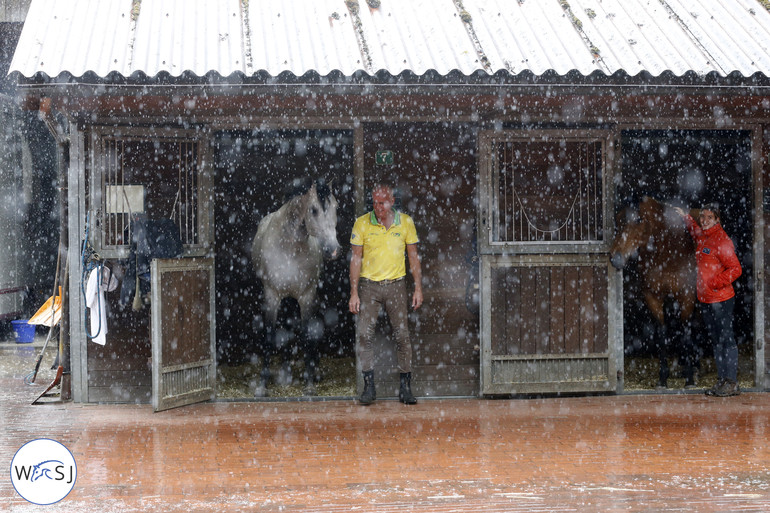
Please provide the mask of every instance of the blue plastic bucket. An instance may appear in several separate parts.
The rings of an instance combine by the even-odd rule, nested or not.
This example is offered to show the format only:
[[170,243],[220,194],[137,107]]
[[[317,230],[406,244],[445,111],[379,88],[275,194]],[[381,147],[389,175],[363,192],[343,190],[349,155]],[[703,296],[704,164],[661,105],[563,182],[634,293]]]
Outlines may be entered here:
[[12,321],[12,326],[14,331],[16,343],[29,343],[33,342],[34,337],[35,333],[35,325],[28,324],[28,320],[16,320]]

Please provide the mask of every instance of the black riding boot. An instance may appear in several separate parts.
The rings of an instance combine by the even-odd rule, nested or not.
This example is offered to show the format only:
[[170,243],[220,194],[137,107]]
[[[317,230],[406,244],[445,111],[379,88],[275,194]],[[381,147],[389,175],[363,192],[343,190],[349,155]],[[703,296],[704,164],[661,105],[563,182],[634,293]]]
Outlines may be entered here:
[[400,382],[399,399],[402,403],[410,405],[417,403],[417,399],[413,396],[411,389],[411,373],[400,373]]
[[359,399],[360,404],[365,405],[370,405],[375,401],[376,397],[376,392],[374,382],[374,371],[363,371],[364,385],[364,389]]

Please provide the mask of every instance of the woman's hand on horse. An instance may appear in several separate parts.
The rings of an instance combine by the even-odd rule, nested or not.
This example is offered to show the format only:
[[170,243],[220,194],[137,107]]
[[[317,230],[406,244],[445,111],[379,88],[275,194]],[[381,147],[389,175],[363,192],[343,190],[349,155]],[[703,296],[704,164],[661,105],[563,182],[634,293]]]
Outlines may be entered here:
[[683,218],[687,217],[689,214],[684,211],[681,207],[675,207],[677,206],[673,207],[676,212]]
[[349,302],[349,311],[354,314],[358,314],[360,310],[360,301],[359,297],[357,293],[352,293]]

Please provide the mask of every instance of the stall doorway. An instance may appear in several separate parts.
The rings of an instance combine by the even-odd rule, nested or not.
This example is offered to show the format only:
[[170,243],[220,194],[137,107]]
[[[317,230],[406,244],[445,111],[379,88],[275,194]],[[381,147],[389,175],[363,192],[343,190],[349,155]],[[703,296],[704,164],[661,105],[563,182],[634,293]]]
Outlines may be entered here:
[[[320,315],[325,327],[321,351],[322,365],[322,381],[319,385],[319,395],[352,395],[355,390],[354,331],[353,317],[347,314],[349,238],[355,215],[353,178],[354,160],[354,139],[352,130],[224,130],[214,136],[214,159],[216,171],[215,200],[215,217],[217,348],[220,371],[219,398],[253,397],[253,389],[258,378],[263,339],[260,305],[262,291],[251,260],[251,246],[259,221],[284,203],[284,193],[293,180],[305,177],[333,180],[334,194],[338,201],[337,238],[342,247],[340,259],[325,262],[319,287]],[[285,300],[279,313],[279,322],[288,336],[294,336],[292,330],[298,323],[298,307],[295,300]],[[301,384],[268,391],[271,395],[302,396]],[[297,370],[303,363],[303,353],[297,349],[292,366]],[[327,386],[331,379],[342,385],[334,392]]]
[[[754,295],[752,257],[753,247],[751,133],[747,131],[703,130],[646,130],[621,132],[621,171],[617,180],[616,208],[618,212],[626,206],[636,204],[645,196],[694,208],[708,202],[718,202],[722,211],[722,225],[735,244],[737,255],[743,268],[743,274],[734,284],[736,295],[734,326],[739,349],[739,379],[742,387],[754,387]],[[633,263],[623,272],[624,355],[625,359],[624,390],[656,388],[658,377],[656,324],[644,302],[635,268]],[[692,329],[697,351],[700,356],[699,385],[707,385],[716,378],[711,342],[704,331],[696,308]],[[684,386],[684,378],[676,371],[679,358],[675,347],[670,350],[669,360],[672,367],[669,388],[676,389]]]

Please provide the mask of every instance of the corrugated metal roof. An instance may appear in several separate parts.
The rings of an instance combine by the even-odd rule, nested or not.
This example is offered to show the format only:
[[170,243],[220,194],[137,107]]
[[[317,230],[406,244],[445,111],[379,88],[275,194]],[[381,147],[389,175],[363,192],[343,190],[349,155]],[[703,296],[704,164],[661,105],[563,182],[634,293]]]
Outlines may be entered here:
[[128,78],[138,72],[151,77],[164,72],[176,77],[188,71],[200,76],[214,72],[226,77],[236,72],[248,76],[265,72],[275,77],[288,71],[299,77],[307,73],[352,75],[358,72],[399,74],[406,71],[421,75],[432,69],[443,75],[456,70],[467,76],[479,71],[542,74],[551,70],[561,75],[574,71],[586,76],[598,71],[610,75],[620,71],[632,76],[645,72],[657,77],[667,71],[679,76],[689,73],[726,75],[736,72],[746,77],[759,73],[770,77],[770,14],[758,0],[381,0],[376,8],[360,0],[33,0],[10,70],[30,79],[42,73],[52,78],[66,73],[78,77],[90,71],[103,78],[113,72]]

